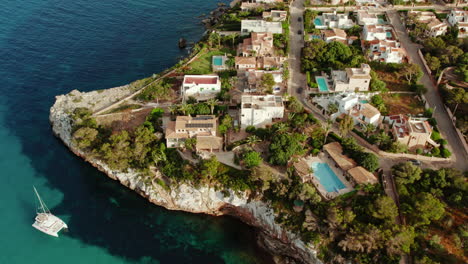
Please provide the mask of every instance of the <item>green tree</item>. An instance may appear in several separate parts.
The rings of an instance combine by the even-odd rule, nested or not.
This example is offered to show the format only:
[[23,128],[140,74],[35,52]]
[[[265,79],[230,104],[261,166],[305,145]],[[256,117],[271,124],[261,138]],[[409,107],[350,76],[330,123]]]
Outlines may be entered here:
[[424,57],[429,67],[432,71],[436,71],[440,68],[441,64],[439,59],[437,57],[433,56],[431,56],[428,52]]
[[358,155],[356,160],[360,165],[366,169],[371,172],[373,172],[379,168],[379,162],[378,158],[375,154],[366,152],[363,152]]
[[201,174],[203,178],[208,178],[206,179],[210,180],[214,179],[217,175],[219,169],[221,165],[217,159],[216,156],[212,156],[211,158],[207,160],[203,160],[201,163]]
[[186,149],[190,151],[194,151],[196,149],[197,139],[196,137],[192,137],[194,138],[189,138],[185,140],[184,145]]
[[286,165],[290,158],[295,155],[303,152],[303,145],[305,141],[306,137],[305,135],[295,133],[291,134],[283,133],[285,134],[275,134],[272,138],[271,145],[270,143],[269,150],[270,155],[269,158],[269,162],[275,165]]
[[77,145],[79,149],[83,149],[84,150],[93,147],[95,142],[97,138],[98,132],[96,129],[87,127],[82,127],[77,130],[73,133],[72,140],[73,144]]
[[140,126],[134,131],[135,137],[133,147],[133,154],[132,156],[136,166],[143,168],[147,166],[149,154],[151,153],[152,144],[156,139],[156,137],[152,131],[146,127]]
[[398,215],[398,209],[393,199],[388,196],[384,195],[385,196],[380,196],[374,201],[372,210],[372,216],[376,218],[381,219],[385,221],[393,223]]
[[354,126],[354,122],[353,118],[349,115],[344,115],[344,116],[339,122],[339,129],[342,136],[346,136],[353,128]]
[[102,145],[100,149],[100,153],[102,158],[104,159],[111,169],[118,170],[124,170],[128,169],[131,161],[131,157],[132,153],[130,146],[131,144],[130,140],[130,136],[127,131],[121,131],[121,132],[114,134],[109,138],[109,142]]
[[411,184],[420,179],[422,171],[420,167],[414,165],[410,162],[405,162],[407,163],[402,163],[395,165],[392,169],[392,173],[396,178],[397,183],[403,184]]
[[338,113],[338,105],[335,103],[332,103],[328,104],[327,108],[329,113],[332,114],[336,113],[337,111]]
[[262,161],[262,159],[259,153],[254,151],[250,151],[246,153],[244,153],[242,159],[243,163],[248,169],[259,166]]
[[408,218],[411,223],[416,226],[429,225],[431,221],[438,220],[444,215],[445,211],[444,204],[437,199],[432,194],[423,192],[424,193],[417,193],[414,197],[414,205],[409,213],[409,217]]
[[402,68],[399,73],[399,76],[401,76],[405,78],[409,84],[417,83],[422,76],[423,76],[423,72],[421,70],[420,66],[416,64],[405,64]]
[[261,142],[261,139],[255,135],[252,135],[248,137],[245,140],[246,144],[250,146],[252,146],[259,142]]
[[270,73],[266,73],[262,75],[261,80],[260,87],[262,91],[271,94],[273,91],[273,87],[275,84],[276,83],[272,74]]
[[377,74],[373,71],[372,70],[370,76],[371,74],[370,89],[372,91],[378,91],[385,92],[389,90],[386,87],[386,83],[382,81],[379,79]]

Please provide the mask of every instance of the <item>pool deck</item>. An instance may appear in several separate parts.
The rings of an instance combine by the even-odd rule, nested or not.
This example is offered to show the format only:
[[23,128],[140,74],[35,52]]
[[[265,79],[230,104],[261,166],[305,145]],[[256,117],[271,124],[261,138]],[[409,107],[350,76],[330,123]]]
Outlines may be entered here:
[[327,163],[332,170],[340,180],[346,187],[338,192],[339,193],[333,192],[327,192],[324,187],[317,178],[313,176],[311,181],[319,192],[323,198],[328,199],[326,200],[332,199],[340,195],[350,192],[354,189],[350,182],[346,180],[344,176],[344,172],[332,165],[334,163],[325,156],[324,153],[321,153],[317,156],[308,156],[304,158],[304,161],[311,167],[314,162]]

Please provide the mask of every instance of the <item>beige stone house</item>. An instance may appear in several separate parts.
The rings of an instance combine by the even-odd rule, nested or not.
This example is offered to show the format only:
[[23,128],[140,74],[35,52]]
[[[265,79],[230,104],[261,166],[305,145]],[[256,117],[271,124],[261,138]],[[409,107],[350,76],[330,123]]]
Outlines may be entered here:
[[392,132],[396,140],[402,144],[407,145],[409,149],[424,148],[428,144],[438,147],[439,145],[431,139],[432,129],[430,125],[427,121],[417,120],[404,115],[397,115],[393,116],[388,117],[389,122],[392,127]]
[[357,91],[368,91],[370,83],[371,78],[370,73],[371,69],[368,64],[361,64],[361,68],[346,68],[345,71],[338,71],[336,70],[331,72],[331,77],[333,84],[333,88],[335,92],[339,92],[350,91],[352,92]]
[[244,39],[242,43],[239,44],[238,49],[238,55],[241,56],[273,56],[274,54],[273,38],[273,34],[268,32],[260,33],[252,32],[250,38]]
[[169,122],[165,131],[166,142],[167,148],[176,148],[184,146],[186,140],[190,138],[196,138],[196,151],[207,151],[211,152],[216,151],[221,151],[223,143],[222,137],[217,137],[217,118],[212,115],[199,115],[195,117],[187,116],[178,116],[175,121]]

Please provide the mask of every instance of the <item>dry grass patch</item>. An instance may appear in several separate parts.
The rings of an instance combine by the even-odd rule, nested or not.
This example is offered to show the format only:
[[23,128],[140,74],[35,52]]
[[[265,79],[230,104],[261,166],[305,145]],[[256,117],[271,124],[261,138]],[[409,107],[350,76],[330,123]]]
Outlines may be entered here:
[[384,101],[388,111],[389,115],[404,114],[408,114],[415,115],[424,113],[424,105],[415,94],[383,94],[382,97]]

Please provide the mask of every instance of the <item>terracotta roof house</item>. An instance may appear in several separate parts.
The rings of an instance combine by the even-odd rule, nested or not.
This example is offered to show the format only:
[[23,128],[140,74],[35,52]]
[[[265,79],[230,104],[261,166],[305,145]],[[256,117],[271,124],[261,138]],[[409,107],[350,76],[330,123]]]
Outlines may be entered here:
[[260,33],[256,32],[252,32],[250,38],[243,39],[243,43],[239,44],[238,48],[238,52],[239,56],[273,56],[274,54],[273,38],[273,34],[268,32],[264,32]]
[[235,65],[236,69],[240,70],[255,69],[257,65],[257,58],[255,57],[235,57]]
[[432,37],[436,37],[441,35],[445,35],[447,31],[448,27],[447,23],[441,21],[437,19],[432,19],[427,25],[428,29],[426,33],[427,34]]
[[206,100],[215,96],[221,91],[221,82],[218,75],[185,75],[184,78],[183,83],[181,87],[181,95],[185,98],[194,97],[198,100]]
[[355,105],[355,106],[351,108],[350,113],[351,117],[353,117],[355,124],[368,125],[366,124],[378,125],[380,122],[381,114],[378,110],[378,109],[371,105],[367,103],[363,104],[359,103]]
[[282,75],[282,71],[278,70],[273,71],[261,70],[251,69],[249,69],[245,71],[245,75],[247,78],[247,83],[248,87],[243,91],[246,92],[259,92],[259,88],[261,84],[262,76],[267,73],[268,73],[272,74],[275,82],[275,84],[273,88],[273,92],[275,93],[280,91],[281,89],[281,84],[283,81]]
[[356,184],[375,184],[379,181],[378,180],[375,175],[371,173],[364,168],[360,166],[357,166],[347,171],[348,175],[353,179]]
[[346,171],[350,169],[355,167],[356,165],[355,161],[343,154],[343,150],[341,145],[337,142],[333,142],[323,146],[323,148],[327,154],[331,157],[338,167],[339,167],[344,171]]
[[176,121],[172,121],[168,123],[165,133],[167,148],[174,148],[183,147],[185,142],[189,138],[197,138],[196,151],[218,151],[222,149],[222,138],[217,136],[217,117],[210,115],[200,115],[195,117],[187,116],[177,116]]
[[348,44],[348,41],[346,32],[344,30],[337,28],[333,28],[331,29],[321,30],[321,35],[323,40],[328,43],[333,41],[337,41],[342,43],[344,44]]

